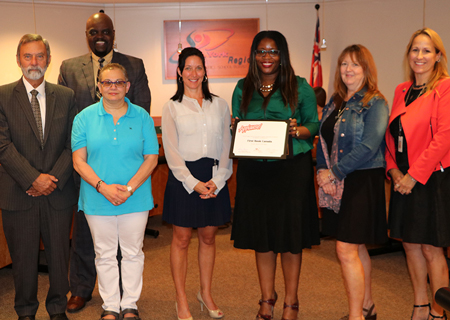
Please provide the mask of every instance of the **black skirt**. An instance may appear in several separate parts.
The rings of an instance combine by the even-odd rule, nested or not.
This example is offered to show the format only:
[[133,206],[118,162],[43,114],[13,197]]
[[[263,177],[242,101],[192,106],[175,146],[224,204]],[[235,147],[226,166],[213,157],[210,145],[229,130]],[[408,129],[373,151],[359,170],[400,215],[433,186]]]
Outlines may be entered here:
[[389,215],[389,223],[390,235],[392,238],[401,239],[406,242],[432,245],[438,247],[446,247],[450,246],[450,168],[446,168],[444,172],[436,171],[432,174],[425,185],[423,185],[417,182],[409,195],[403,195],[393,191],[393,183],[391,189],[391,195]]
[[272,251],[276,253],[290,252],[295,254],[301,252],[303,248],[309,248],[320,243],[318,217],[313,179],[313,169],[310,151],[290,159],[275,161],[260,161],[245,159],[239,159],[237,174],[237,190],[231,238],[236,248],[251,249],[260,252],[267,252]]
[[[230,221],[231,211],[229,191],[227,184],[221,189],[216,198],[206,199],[201,199],[198,193],[194,191],[190,194],[186,191],[181,182],[175,178],[170,169],[164,197],[163,220],[176,226],[197,228],[209,226],[220,226]],[[212,168],[214,164],[214,160],[209,158],[202,158],[194,162],[185,161],[187,167],[195,178],[203,182],[211,181],[212,175]]]
[[382,244],[388,241],[387,231],[385,189],[385,181],[384,168],[374,168],[376,169],[357,170],[347,175],[344,181],[344,189],[342,197],[340,210],[338,214],[331,210],[326,209],[322,209],[322,234],[335,236],[337,240],[344,242],[356,244]]

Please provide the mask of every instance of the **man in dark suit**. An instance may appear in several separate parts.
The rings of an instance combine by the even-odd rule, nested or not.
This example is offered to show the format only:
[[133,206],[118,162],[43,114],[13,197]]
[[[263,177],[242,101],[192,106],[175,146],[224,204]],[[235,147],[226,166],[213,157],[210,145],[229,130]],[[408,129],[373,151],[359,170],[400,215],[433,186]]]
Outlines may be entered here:
[[[96,89],[98,69],[110,63],[120,63],[127,71],[131,85],[127,95],[131,102],[142,107],[150,113],[150,92],[143,62],[141,59],[122,54],[113,50],[115,32],[112,21],[105,13],[97,13],[88,18],[86,25],[86,38],[92,53],[63,61],[60,70],[58,83],[74,90],[76,96],[78,111],[98,101],[101,95]],[[72,313],[81,310],[90,299],[95,285],[96,275],[94,259],[95,255],[90,230],[83,212],[79,211],[75,216],[72,243],[70,266],[70,290],[72,295],[68,302],[67,311]]]
[[44,75],[51,59],[48,42],[39,35],[27,34],[21,38],[17,51],[17,63],[22,70],[23,76],[19,81],[0,87],[0,187],[0,205],[2,209],[4,230],[12,260],[15,289],[15,308],[20,320],[34,320],[39,303],[37,298],[39,243],[41,236],[44,244],[49,270],[49,279],[50,285],[46,300],[46,308],[52,320],[68,319],[65,313],[69,288],[68,278],[69,244],[73,207],[77,200],[77,195],[72,173],[71,130],[76,110],[74,92],[67,88],[44,81]]

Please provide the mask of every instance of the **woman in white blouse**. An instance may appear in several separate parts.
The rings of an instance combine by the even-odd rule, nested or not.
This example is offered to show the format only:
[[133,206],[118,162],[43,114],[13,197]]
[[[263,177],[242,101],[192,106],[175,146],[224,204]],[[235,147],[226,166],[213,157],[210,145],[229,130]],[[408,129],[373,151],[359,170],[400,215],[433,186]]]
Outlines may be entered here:
[[170,171],[165,193],[163,215],[163,220],[173,225],[173,235],[170,258],[171,268],[176,291],[177,319],[192,319],[185,290],[189,244],[193,228],[197,228],[199,245],[198,257],[200,274],[200,288],[197,297],[202,309],[204,305],[212,318],[221,318],[225,315],[216,305],[211,295],[211,286],[215,255],[215,235],[219,226],[229,221],[231,213],[229,194],[226,180],[232,175],[232,162],[228,157],[231,139],[230,128],[230,113],[227,102],[209,92],[204,55],[197,48],[185,48],[179,56],[178,67],[177,92],[164,106],[162,116],[162,135],[165,154]]

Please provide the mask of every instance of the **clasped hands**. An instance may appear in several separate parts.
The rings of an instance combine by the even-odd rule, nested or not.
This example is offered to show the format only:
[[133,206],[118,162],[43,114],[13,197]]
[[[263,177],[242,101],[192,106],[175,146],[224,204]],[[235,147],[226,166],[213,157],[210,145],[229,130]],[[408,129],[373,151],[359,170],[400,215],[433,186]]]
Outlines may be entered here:
[[110,202],[115,206],[118,206],[126,202],[129,197],[131,196],[131,192],[128,191],[126,186],[118,184],[111,184],[109,185],[103,182],[98,189],[99,192]]
[[44,195],[47,196],[51,194],[56,188],[57,187],[56,182],[58,182],[57,178],[49,174],[47,174],[41,173],[32,184],[32,185],[26,192],[29,196],[36,197]]
[[211,180],[207,182],[206,183],[199,181],[194,188],[194,192],[195,191],[200,194],[200,198],[203,199],[208,199],[215,198],[218,196],[214,193],[217,189],[217,187],[215,183]]
[[336,194],[336,186],[334,182],[336,178],[330,169],[322,169],[317,172],[317,180],[318,186],[322,188],[325,193],[330,195],[333,196]]
[[404,176],[403,173],[398,169],[391,169],[390,168],[389,173],[392,179],[392,183],[394,184],[394,191],[398,192],[403,195],[407,195],[411,193],[416,183],[416,179],[415,181],[412,176],[407,173]]

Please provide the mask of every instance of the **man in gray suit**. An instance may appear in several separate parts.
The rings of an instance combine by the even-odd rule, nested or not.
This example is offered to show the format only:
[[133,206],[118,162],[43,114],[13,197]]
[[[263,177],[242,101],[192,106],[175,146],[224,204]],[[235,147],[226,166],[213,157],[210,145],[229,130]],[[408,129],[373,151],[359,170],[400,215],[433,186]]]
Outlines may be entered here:
[[15,291],[15,308],[20,320],[34,320],[39,303],[37,298],[39,243],[41,236],[44,244],[49,270],[49,279],[50,285],[46,300],[46,308],[52,320],[68,319],[65,313],[69,288],[68,277],[69,241],[73,207],[77,200],[76,188],[73,179],[73,170],[71,146],[71,130],[76,108],[74,92],[67,88],[46,82],[43,77],[51,59],[48,42],[39,35],[27,34],[21,38],[17,51],[17,63],[22,70],[23,76],[19,81],[0,87],[0,187],[0,205],[2,209],[4,230],[12,260]]
[[142,107],[150,113],[151,96],[148,81],[143,62],[141,59],[120,53],[113,50],[115,32],[112,21],[109,16],[103,13],[97,13],[88,18],[86,25],[86,36],[91,52],[84,55],[63,61],[60,68],[60,74],[58,80],[59,84],[69,87],[75,91],[78,109],[79,111],[92,104],[99,101],[99,95],[96,90],[97,86],[97,74],[100,67],[105,66],[110,63],[118,63],[125,67],[127,71],[131,85],[130,89],[126,95],[131,102]]
[[[78,111],[98,101],[101,95],[96,89],[98,69],[110,63],[118,63],[126,68],[131,85],[127,95],[131,102],[142,107],[150,113],[150,92],[143,62],[141,59],[122,54],[113,50],[115,32],[112,21],[105,13],[96,13],[89,17],[86,24],[86,35],[91,53],[63,61],[60,70],[58,83],[74,90],[76,96]],[[72,243],[70,266],[70,290],[72,294],[67,306],[67,311],[72,313],[81,310],[90,299],[95,285],[96,275],[94,259],[95,255],[90,230],[83,212],[79,211],[75,216]]]

